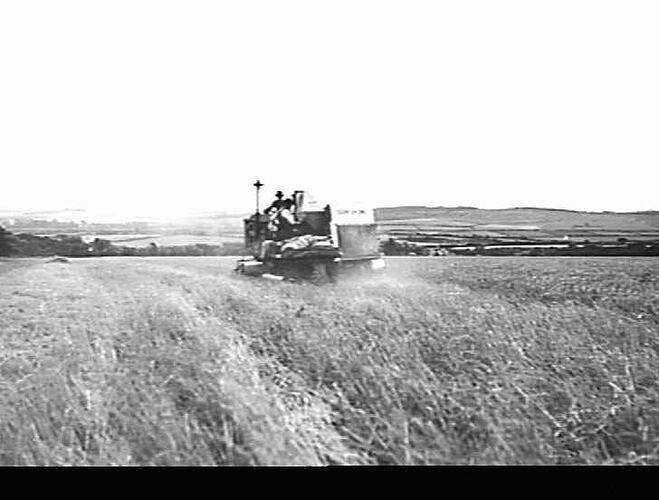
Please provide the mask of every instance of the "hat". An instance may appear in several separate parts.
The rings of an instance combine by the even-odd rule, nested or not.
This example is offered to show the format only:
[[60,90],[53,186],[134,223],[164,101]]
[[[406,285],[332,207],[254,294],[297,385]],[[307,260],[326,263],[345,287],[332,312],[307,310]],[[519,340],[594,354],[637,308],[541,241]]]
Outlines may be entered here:
[[276,197],[280,198],[284,196],[282,191],[277,191],[275,195]]

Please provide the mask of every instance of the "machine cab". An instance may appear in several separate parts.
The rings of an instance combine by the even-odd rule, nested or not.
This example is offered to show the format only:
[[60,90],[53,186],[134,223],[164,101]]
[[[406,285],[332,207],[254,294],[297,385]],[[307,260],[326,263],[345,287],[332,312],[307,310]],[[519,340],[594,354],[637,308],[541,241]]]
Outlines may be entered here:
[[273,216],[257,212],[244,221],[245,233],[245,244],[253,256],[258,258],[262,253],[262,245],[265,240],[275,241],[307,235],[328,237],[333,246],[339,250],[342,259],[351,260],[379,258],[379,242],[372,208],[338,205],[333,206],[320,202],[306,191],[294,191],[292,212],[296,222],[294,229],[283,237],[276,229],[276,224],[273,223]]

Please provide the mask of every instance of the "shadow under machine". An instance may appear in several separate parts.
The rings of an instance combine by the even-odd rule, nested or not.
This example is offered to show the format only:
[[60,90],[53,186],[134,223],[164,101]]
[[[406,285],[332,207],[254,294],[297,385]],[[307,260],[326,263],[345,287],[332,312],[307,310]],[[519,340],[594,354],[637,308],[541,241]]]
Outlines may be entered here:
[[258,180],[254,185],[256,189],[256,212],[244,221],[244,233],[245,245],[251,256],[238,261],[236,271],[242,274],[275,278],[311,279],[317,281],[332,281],[346,272],[369,272],[384,269],[385,262],[379,249],[379,242],[372,208],[321,204],[307,192],[297,190],[286,200],[288,208],[285,221],[282,210],[271,210],[268,214],[259,209],[259,192],[263,185]]

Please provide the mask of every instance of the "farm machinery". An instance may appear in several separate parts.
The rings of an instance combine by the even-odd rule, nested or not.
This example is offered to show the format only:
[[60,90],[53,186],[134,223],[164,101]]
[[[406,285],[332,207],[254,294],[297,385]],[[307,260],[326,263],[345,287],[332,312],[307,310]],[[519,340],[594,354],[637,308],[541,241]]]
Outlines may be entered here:
[[295,191],[290,198],[283,200],[282,192],[278,192],[279,200],[262,212],[259,207],[259,190],[264,185],[257,181],[254,185],[256,189],[256,212],[244,221],[244,232],[245,246],[251,256],[239,260],[235,270],[241,274],[279,280],[286,279],[299,279],[320,282],[335,281],[340,275],[377,271],[385,268],[385,262],[380,253],[373,210],[357,207],[345,207],[319,203],[306,191]]

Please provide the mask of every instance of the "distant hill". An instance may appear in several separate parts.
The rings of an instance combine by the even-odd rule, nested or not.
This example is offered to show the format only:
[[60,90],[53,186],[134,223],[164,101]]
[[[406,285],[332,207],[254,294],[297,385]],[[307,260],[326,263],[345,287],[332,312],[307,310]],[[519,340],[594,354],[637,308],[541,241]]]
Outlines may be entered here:
[[[621,213],[611,212],[587,212],[563,209],[532,207],[518,207],[503,209],[483,209],[465,206],[451,207],[411,206],[383,207],[374,210],[380,236],[431,242],[470,242],[480,238],[494,238],[508,241],[525,240],[541,241],[562,239],[607,241],[621,239],[659,240],[659,211],[653,210]],[[140,234],[222,236],[242,237],[242,220],[247,214],[216,212],[182,215],[176,218],[138,217],[119,216],[72,208],[73,209],[32,212],[8,211],[0,212],[0,224],[17,233],[90,235],[105,234]]]
[[545,240],[566,239],[600,241],[615,240],[619,238],[650,240],[659,240],[659,211],[632,212],[628,213],[604,212],[583,212],[571,210],[530,207],[520,207],[505,209],[483,209],[468,207],[438,207],[405,206],[376,208],[375,215],[381,235],[405,239],[415,239],[419,241],[437,241],[448,238],[491,238]]
[[630,212],[626,213],[608,212],[584,212],[562,209],[527,207],[520,207],[505,209],[482,209],[470,207],[435,207],[405,206],[376,208],[375,213],[376,221],[382,223],[392,223],[396,221],[412,223],[421,219],[425,222],[432,222],[436,224],[446,223],[453,226],[455,222],[472,225],[489,224],[519,224],[547,229],[567,229],[577,227],[594,227],[616,229],[652,230],[659,229],[659,211]]

